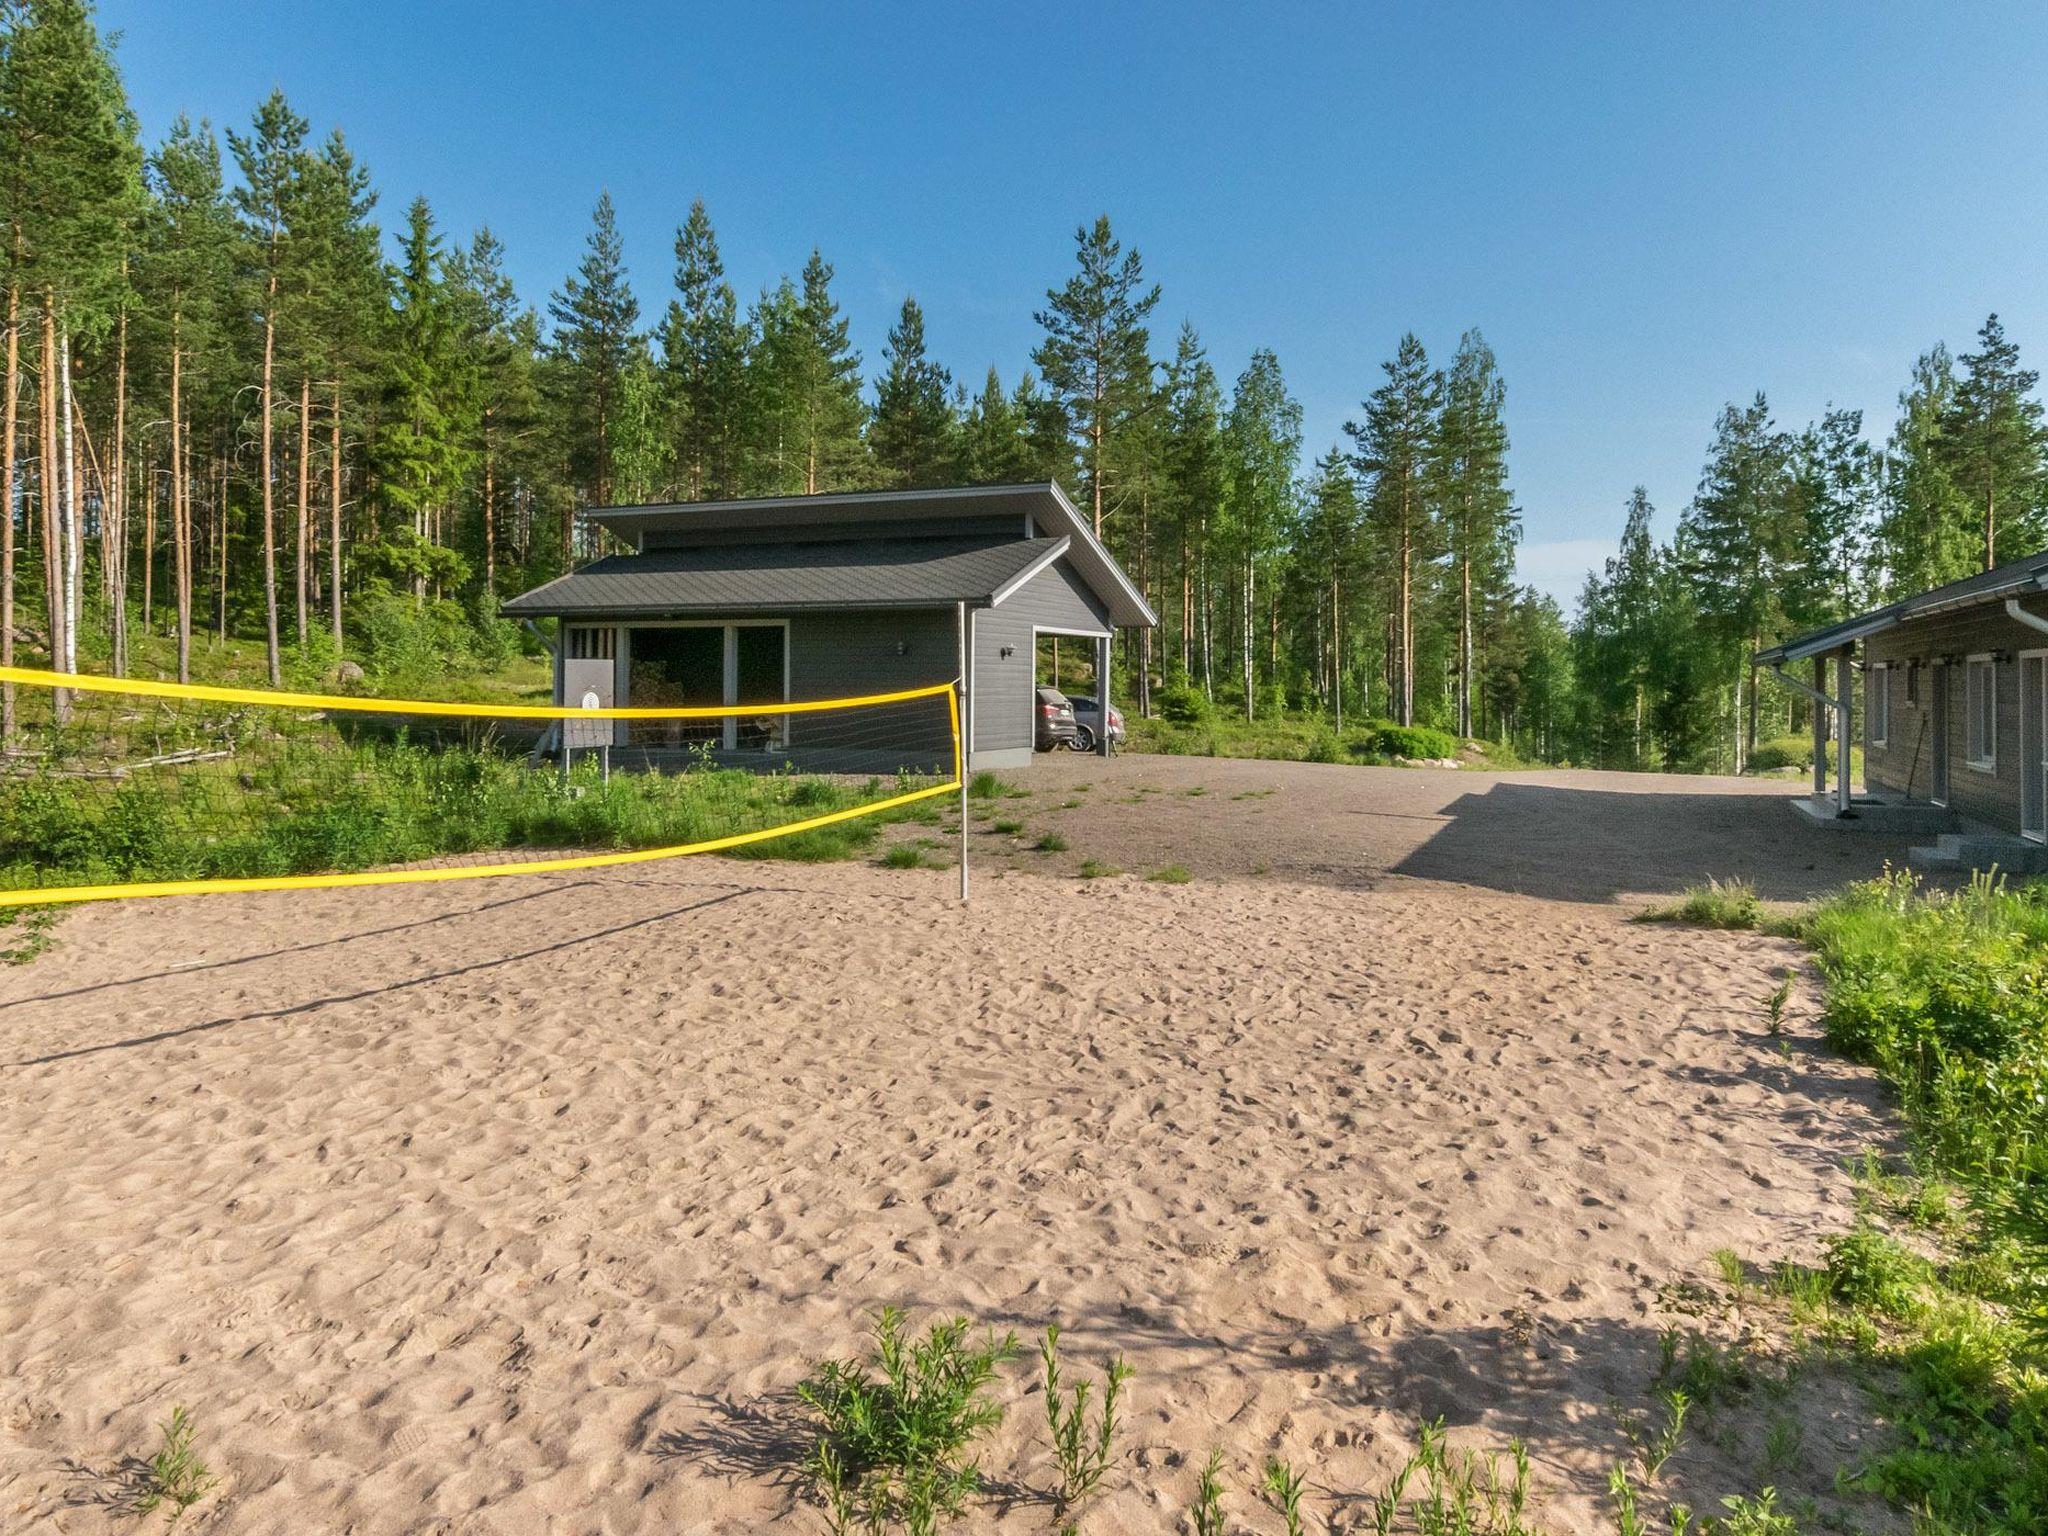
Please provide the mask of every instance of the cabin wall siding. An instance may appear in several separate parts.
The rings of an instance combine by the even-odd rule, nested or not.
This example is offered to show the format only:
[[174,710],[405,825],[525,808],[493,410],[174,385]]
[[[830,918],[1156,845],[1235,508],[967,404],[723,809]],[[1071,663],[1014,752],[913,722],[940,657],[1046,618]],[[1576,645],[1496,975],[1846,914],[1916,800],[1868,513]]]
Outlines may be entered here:
[[[1869,664],[1888,663],[1890,726],[1885,747],[1870,744],[1867,701],[1859,729],[1865,746],[1865,780],[1872,786],[1920,800],[1928,798],[1932,779],[1933,709],[1932,658],[1953,658],[1947,667],[1946,714],[1951,808],[1961,815],[2016,834],[2021,818],[2021,749],[2018,652],[2048,648],[2048,636],[2010,619],[1999,603],[1911,620],[1864,642],[1865,689],[1875,675]],[[1990,773],[1967,763],[1966,674],[1963,660],[1973,654],[2008,652],[2010,658],[1995,664],[1996,760]],[[1905,668],[1912,657],[1921,660],[1918,703],[1907,704]],[[2048,599],[2022,600],[2027,610],[2048,618]]]
[[974,684],[978,695],[971,708],[973,745],[976,755],[1000,755],[1013,759],[1021,752],[1028,755],[1034,747],[1035,629],[1092,632],[1113,631],[1106,610],[1064,558],[1054,562],[997,606],[974,613]]

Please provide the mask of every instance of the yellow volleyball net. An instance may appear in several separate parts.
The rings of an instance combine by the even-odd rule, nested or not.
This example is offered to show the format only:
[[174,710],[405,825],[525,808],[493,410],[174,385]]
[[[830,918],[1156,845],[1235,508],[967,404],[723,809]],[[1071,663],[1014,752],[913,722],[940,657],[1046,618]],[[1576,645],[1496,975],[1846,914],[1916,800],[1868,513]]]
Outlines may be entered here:
[[886,819],[940,820],[939,798],[962,788],[960,707],[954,683],[835,700],[605,708],[455,703],[188,685],[0,667],[0,907],[234,891],[267,891],[566,873],[714,852],[840,858],[872,842]]

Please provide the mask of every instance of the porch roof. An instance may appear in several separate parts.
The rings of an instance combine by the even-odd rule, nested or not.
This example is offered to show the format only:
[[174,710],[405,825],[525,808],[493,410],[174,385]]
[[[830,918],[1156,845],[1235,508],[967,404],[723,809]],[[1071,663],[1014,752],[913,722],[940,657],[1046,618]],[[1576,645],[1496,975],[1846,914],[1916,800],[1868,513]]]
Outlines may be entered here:
[[501,612],[514,617],[559,616],[578,618],[945,607],[961,602],[990,607],[1069,550],[1070,539],[1063,536],[1002,541],[921,538],[731,545],[658,550],[606,557],[504,603]]

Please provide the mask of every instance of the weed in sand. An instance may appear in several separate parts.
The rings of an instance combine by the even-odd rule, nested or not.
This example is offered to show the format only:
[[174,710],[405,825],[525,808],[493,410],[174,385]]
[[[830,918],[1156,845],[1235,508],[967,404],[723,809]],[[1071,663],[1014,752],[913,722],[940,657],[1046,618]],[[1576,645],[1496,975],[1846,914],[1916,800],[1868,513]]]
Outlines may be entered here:
[[0,963],[12,966],[31,963],[48,949],[54,941],[54,929],[59,913],[56,907],[14,907],[0,913],[0,928],[14,927],[20,929],[19,938],[0,950]]
[[1660,1366],[1656,1376],[1657,1385],[1682,1392],[1690,1404],[1707,1410],[1749,1387],[1752,1379],[1747,1365],[1735,1350],[1722,1347],[1698,1332],[1684,1333],[1674,1329],[1665,1331],[1660,1344]]
[[1068,1393],[1062,1387],[1057,1351],[1059,1335],[1058,1325],[1049,1325],[1040,1347],[1048,1423],[1062,1480],[1055,1502],[1063,1510],[1095,1491],[1114,1460],[1114,1442],[1121,1425],[1118,1415],[1125,1385],[1133,1373],[1121,1355],[1111,1361],[1104,1374],[1100,1406],[1091,1425],[1088,1409],[1090,1384],[1082,1381]]
[[1281,1516],[1285,1524],[1286,1536],[1303,1536],[1305,1529],[1300,1508],[1305,1476],[1277,1457],[1269,1457],[1264,1467],[1261,1495],[1265,1502]]
[[1764,912],[1753,885],[1744,880],[1732,879],[1726,882],[1711,878],[1704,884],[1688,888],[1675,903],[1651,909],[1639,914],[1635,921],[1685,924],[1723,930],[1753,930],[1763,925]]
[[1199,1475],[1195,1504],[1189,1515],[1194,1536],[1226,1536],[1227,1525],[1222,1506],[1222,1483],[1221,1479],[1222,1453],[1220,1449],[1212,1449]]
[[[1624,1468],[1617,1465],[1609,1475],[1609,1492],[1616,1508],[1616,1536],[1655,1536],[1655,1529],[1640,1513],[1635,1491]],[[1689,1507],[1675,1502],[1668,1509],[1668,1536],[1686,1536],[1692,1528]]]
[[1116,876],[1122,872],[1118,869],[1095,859],[1091,858],[1083,861],[1078,871],[1079,879],[1090,880]]
[[1714,1251],[1712,1256],[1724,1283],[1731,1291],[1739,1295],[1748,1288],[1748,1276],[1746,1267],[1740,1256],[1732,1249],[1723,1247]]
[[924,863],[923,851],[914,844],[899,844],[888,849],[881,859],[883,866],[893,869],[912,869],[922,867]]
[[1151,882],[1177,885],[1190,883],[1193,877],[1186,868],[1177,864],[1169,864],[1151,873],[1147,878]]
[[990,823],[990,832],[1000,835],[1018,835],[1024,830],[1023,823],[1017,820],[1004,818],[995,820]]
[[189,1411],[181,1405],[173,1407],[170,1418],[160,1425],[161,1446],[142,1473],[142,1485],[133,1505],[138,1513],[148,1514],[162,1507],[173,1525],[218,1482],[209,1472],[192,1445],[196,1433]]
[[1765,1001],[1765,1010],[1768,1033],[1774,1038],[1782,1035],[1786,1019],[1786,1010],[1794,982],[1794,972],[1788,971],[1783,974],[1779,985]]
[[1764,1446],[1764,1470],[1766,1475],[1775,1477],[1791,1469],[1798,1461],[1803,1444],[1803,1429],[1796,1420],[1784,1415],[1774,1415],[1768,1424]]
[[974,774],[969,781],[967,788],[968,797],[976,799],[992,799],[1009,795],[1013,788],[992,771],[984,770]]
[[965,1317],[933,1322],[921,1340],[908,1336],[903,1312],[886,1306],[876,1315],[871,1348],[863,1361],[824,1361],[797,1389],[798,1400],[811,1412],[821,1433],[805,1464],[837,1530],[851,1530],[856,1519],[877,1530],[893,1518],[914,1532],[936,1531],[940,1518],[957,1516],[979,1485],[979,1468],[968,1452],[974,1442],[1001,1421],[1004,1408],[986,1394],[1002,1368],[1018,1352],[1015,1336],[990,1334],[978,1345],[970,1344]]
[[1057,833],[1048,832],[1041,835],[1034,845],[1035,851],[1049,853],[1066,851],[1069,845],[1064,837]]
[[1681,1442],[1690,1400],[1682,1389],[1670,1388],[1658,1393],[1664,1411],[1661,1425],[1648,1417],[1625,1413],[1617,1404],[1615,1410],[1624,1436],[1630,1444],[1645,1478],[1653,1482]]
[[1827,1240],[1825,1269],[1832,1295],[1839,1300],[1896,1317],[1906,1314],[1914,1305],[1919,1287],[1932,1278],[1931,1266],[1889,1236],[1862,1222],[1850,1230]]

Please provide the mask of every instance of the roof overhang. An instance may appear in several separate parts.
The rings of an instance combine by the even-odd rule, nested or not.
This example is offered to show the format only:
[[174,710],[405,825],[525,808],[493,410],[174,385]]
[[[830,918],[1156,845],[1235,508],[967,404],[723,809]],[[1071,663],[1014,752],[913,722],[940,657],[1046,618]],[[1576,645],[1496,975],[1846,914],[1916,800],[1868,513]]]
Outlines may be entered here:
[[646,533],[678,531],[771,530],[857,520],[863,526],[884,534],[888,524],[921,521],[937,517],[1014,515],[1029,519],[1038,537],[1064,537],[1070,544],[1063,554],[1121,627],[1155,627],[1159,619],[1139,589],[1101,543],[1090,524],[1055,482],[1016,485],[948,488],[912,491],[837,493],[721,501],[596,508],[581,515],[635,548]]
[[1910,598],[1758,652],[1757,663],[1768,667],[1823,656],[1854,646],[1858,642],[1911,621],[1985,605],[2048,590],[2048,554],[2018,562],[2003,572],[1989,572],[1961,583]]

